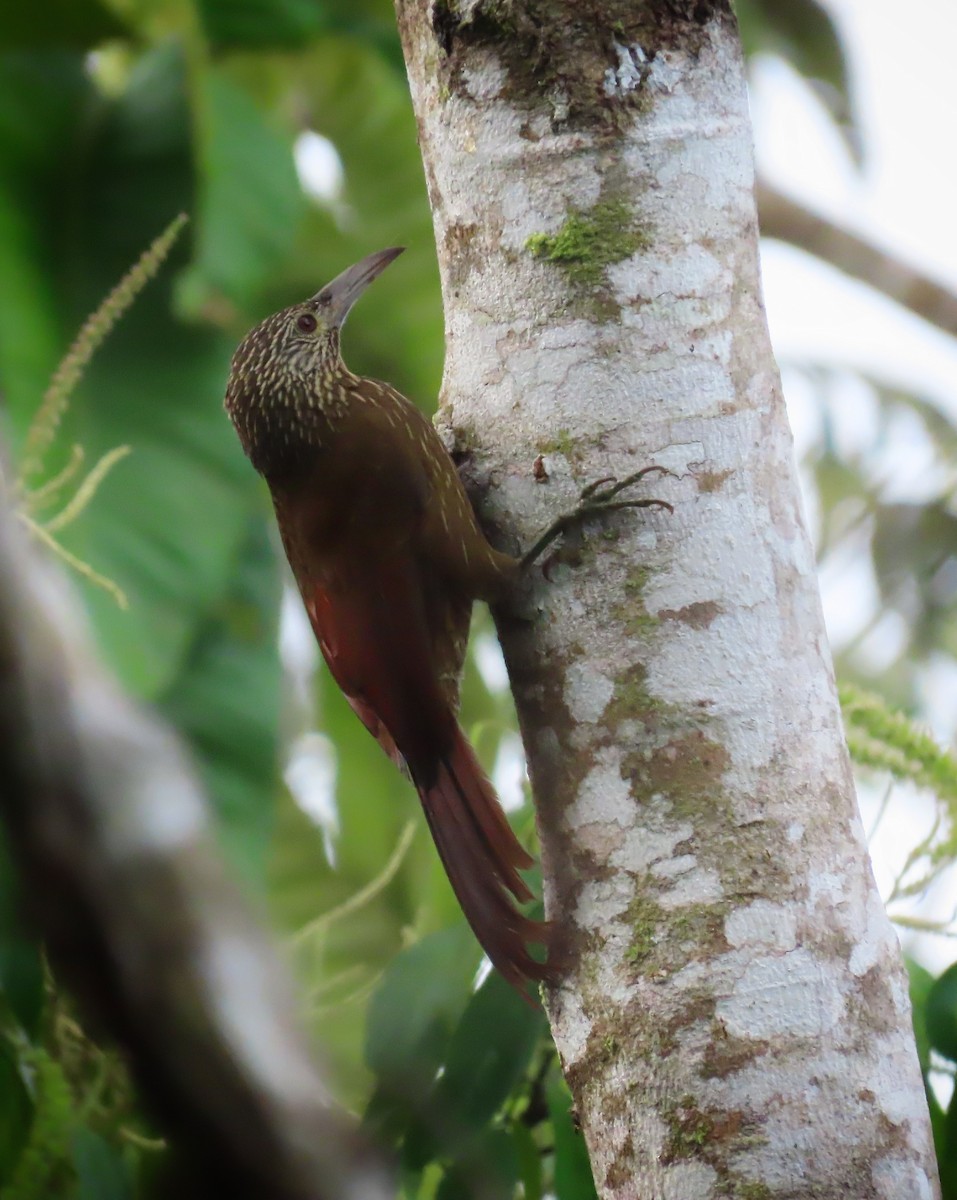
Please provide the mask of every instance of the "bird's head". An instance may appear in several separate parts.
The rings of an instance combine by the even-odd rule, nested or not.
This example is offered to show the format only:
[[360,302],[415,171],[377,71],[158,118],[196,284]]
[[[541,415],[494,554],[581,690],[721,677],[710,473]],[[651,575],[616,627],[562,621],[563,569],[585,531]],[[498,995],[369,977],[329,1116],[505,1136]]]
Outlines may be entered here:
[[270,316],[248,333],[233,356],[226,394],[226,409],[235,422],[248,407],[287,408],[303,403],[321,403],[323,385],[331,385],[342,370],[340,351],[340,331],[352,307],[369,284],[401,253],[403,248],[394,247],[371,254],[347,269],[309,299]]

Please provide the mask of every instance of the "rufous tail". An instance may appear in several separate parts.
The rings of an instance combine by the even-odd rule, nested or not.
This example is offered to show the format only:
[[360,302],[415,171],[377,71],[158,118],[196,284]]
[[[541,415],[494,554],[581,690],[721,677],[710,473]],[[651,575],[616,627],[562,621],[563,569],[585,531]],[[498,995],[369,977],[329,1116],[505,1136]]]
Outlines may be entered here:
[[461,730],[456,725],[452,745],[429,780],[414,777],[434,841],[458,900],[475,935],[492,962],[506,980],[523,993],[526,982],[548,980],[554,971],[547,962],[537,961],[528,951],[528,943],[549,944],[550,924],[532,920],[516,910],[515,903],[532,899],[532,894],[518,872],[534,861],[519,843],[506,818],[494,790]]

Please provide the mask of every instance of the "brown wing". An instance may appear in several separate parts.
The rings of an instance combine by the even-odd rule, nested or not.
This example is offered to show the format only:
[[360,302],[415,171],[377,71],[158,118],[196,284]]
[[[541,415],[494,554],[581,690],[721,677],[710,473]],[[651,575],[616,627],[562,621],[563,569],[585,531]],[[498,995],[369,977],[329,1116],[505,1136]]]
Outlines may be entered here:
[[518,871],[531,865],[531,858],[517,840],[491,786],[457,724],[434,669],[424,598],[413,558],[396,553],[371,567],[351,560],[325,563],[321,579],[303,591],[305,603],[326,662],[357,714],[393,760],[407,768],[418,791],[435,843],[459,902],[480,943],[503,975],[518,988],[527,980],[545,978],[547,968],[530,956],[526,943],[547,941],[547,927],[519,914],[508,894],[523,902],[532,896]]
[[[376,388],[365,382],[338,428],[336,442],[316,457],[311,471],[273,494],[284,544],[321,648],[333,674],[355,711],[392,759],[406,767],[416,787],[449,879],[476,936],[501,973],[514,984],[544,977],[546,968],[531,957],[526,942],[546,940],[547,929],[517,913],[512,899],[529,900],[529,891],[518,872],[532,862],[513,834],[493,790],[458,727],[454,713],[456,675],[464,652],[472,582],[461,570],[473,561],[474,523],[456,525],[449,507],[461,491],[452,463],[434,431],[412,405],[383,386]],[[450,469],[458,492],[443,491]],[[446,495],[445,519],[434,517]]]

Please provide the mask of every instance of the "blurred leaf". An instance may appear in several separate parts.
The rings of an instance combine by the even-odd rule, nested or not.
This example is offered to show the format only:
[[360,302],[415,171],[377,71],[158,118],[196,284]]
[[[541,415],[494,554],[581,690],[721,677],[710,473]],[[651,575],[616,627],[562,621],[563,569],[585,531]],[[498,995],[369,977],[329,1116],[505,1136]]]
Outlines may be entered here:
[[[57,446],[62,457],[72,441],[83,447],[88,463],[121,445],[131,446],[130,457],[105,480],[79,521],[63,534],[67,548],[118,584],[130,598],[130,612],[119,613],[112,598],[82,583],[102,648],[125,684],[149,699],[159,699],[192,741],[225,823],[230,847],[249,870],[262,861],[274,790],[279,679],[275,646],[277,597],[275,562],[266,545],[262,494],[220,407],[233,341],[215,332],[185,326],[170,315],[170,268],[141,295],[94,359],[72,401]],[[58,295],[40,293],[44,323],[63,314],[64,342],[192,192],[193,160],[182,57],[176,46],[166,45],[140,57],[121,96],[73,105],[74,131],[65,130],[63,104],[40,103],[60,137],[74,139],[65,204],[40,207],[36,248],[28,242],[31,266],[43,269],[40,245],[58,246]],[[18,176],[21,194],[32,177],[39,189],[61,165],[62,147],[1,118],[0,130],[14,130],[23,167]],[[38,57],[20,60],[13,79],[20,97],[43,91],[49,71]],[[42,387],[29,397],[26,386],[7,397],[21,432],[39,401]],[[185,262],[185,244],[174,252],[173,266]]]
[[925,1009],[925,1020],[927,1036],[931,1047],[947,1059],[957,1063],[957,962],[944,972],[931,986],[927,995]]
[[117,1150],[96,1133],[84,1127],[79,1127],[71,1138],[73,1166],[77,1177],[77,1185],[73,1200],[132,1200],[134,1193],[133,1180],[129,1167]]
[[470,930],[462,923],[428,936],[401,952],[388,967],[369,1005],[365,1061],[379,1081],[364,1120],[382,1134],[395,1136],[412,1116],[422,1108],[445,1054],[451,1034],[466,1004],[479,960],[479,951]]
[[[84,77],[79,56],[64,53],[44,54],[9,53],[0,55],[0,386],[9,418],[20,414],[20,430],[26,426],[26,415],[37,406],[56,365],[62,345],[56,294],[56,221],[67,170],[63,146],[73,139],[77,118],[90,105],[92,89]],[[10,433],[18,433],[15,419]]]
[[436,1193],[436,1200],[513,1200],[519,1179],[518,1159],[512,1138],[502,1130],[491,1130],[486,1132],[465,1162],[453,1164],[447,1171]]
[[[283,928],[293,931],[293,961],[304,999],[315,1020],[316,1037],[321,1039],[340,1095],[350,1107],[365,1105],[371,1084],[369,1072],[361,1065],[369,994],[402,943],[403,923],[391,889],[376,886],[389,864],[388,858],[375,873],[346,891],[347,880],[327,860],[323,833],[299,807],[285,789],[281,789],[277,805],[277,819],[269,867],[269,897],[271,910]],[[339,917],[359,898],[372,892],[369,898]],[[393,856],[401,848],[393,845]]]
[[340,830],[336,843],[336,860],[347,892],[337,898],[337,903],[353,890],[353,884],[367,882],[389,857],[403,825],[418,804],[414,789],[370,736],[346,701],[330,673],[323,664],[316,676],[322,727],[335,744],[337,761],[336,800]]
[[923,1078],[937,1156],[942,1161],[948,1153],[946,1128],[947,1120],[929,1080],[931,1042],[927,1028],[927,1005],[929,996],[935,984],[935,979],[926,969],[909,957],[904,958],[908,973],[913,1025],[917,1050]]
[[317,0],[198,0],[198,9],[206,36],[216,48],[251,46],[260,49],[300,44],[328,28],[329,21],[323,5]]
[[554,1132],[555,1146],[554,1187],[557,1200],[598,1200],[584,1137],[572,1119],[572,1100],[566,1084],[557,1066],[550,1074],[546,1086],[546,1098]]
[[[336,871],[323,877],[329,890],[317,893],[317,912],[341,903],[376,876],[395,848],[402,829],[410,817],[424,824],[415,790],[369,736],[325,667],[318,672],[321,724],[335,746],[337,764],[335,794],[339,831],[335,839]],[[357,927],[354,921],[330,932],[329,950],[333,957],[340,950],[351,960],[357,952],[356,938],[367,933],[381,947],[384,934],[396,945],[401,930],[412,926],[420,933],[429,933],[462,918],[430,837],[417,837],[394,883],[376,904],[380,927]]]
[[950,413],[934,398],[891,386],[876,376],[864,375],[873,390],[881,406],[886,422],[902,411],[910,411],[918,417],[924,426],[941,460],[951,464],[957,457],[957,428]]
[[433,407],[440,382],[444,352],[443,321],[432,224],[407,82],[373,47],[351,38],[327,37],[297,56],[245,56],[230,61],[230,75],[264,106],[276,104],[293,88],[304,125],[330,140],[341,157],[345,175],[341,221],[319,202],[310,204],[295,247],[277,284],[265,289],[253,315],[259,317],[315,292],[351,263],[374,250],[396,244],[408,250],[363,297],[344,332],[346,362],[359,373],[388,380],[428,411]]
[[864,477],[859,463],[847,460],[830,449],[825,449],[812,460],[811,464],[820,504],[822,519],[819,551],[822,556],[842,537],[846,535],[848,520],[865,515],[868,484]]
[[[855,120],[847,60],[838,28],[827,9],[817,0],[738,0],[735,6],[746,54],[765,52],[777,54],[791,62],[795,69],[808,79],[823,84],[816,89],[822,101],[843,132],[848,133]],[[857,156],[857,136],[850,138],[850,147]]]
[[98,0],[43,0],[40,4],[28,5],[13,3],[4,4],[0,10],[0,50],[11,48],[40,48],[65,47],[88,49],[107,39],[121,37],[127,32],[112,9]]
[[[232,344],[220,335],[183,326],[170,316],[170,268],[141,295],[94,360],[72,402],[59,444],[80,443],[90,461],[120,445],[129,445],[133,453],[106,479],[80,520],[63,535],[68,548],[118,584],[130,598],[130,612],[119,614],[111,597],[89,588],[87,598],[102,647],[126,685],[153,699],[173,682],[203,618],[221,601],[245,534],[255,482],[220,406]],[[182,204],[190,190],[192,170],[182,64],[176,48],[166,47],[141,59],[123,96],[105,108],[94,133],[87,136],[75,158],[69,243],[64,246],[64,272],[72,332]],[[186,246],[175,249],[172,262],[182,262]]]
[[264,871],[264,858],[272,823],[278,751],[281,673],[278,649],[279,580],[275,556],[267,534],[264,512],[249,516],[247,537],[229,574],[229,588],[215,609],[197,628],[195,639],[175,683],[162,699],[162,709],[191,742],[233,858],[244,867],[247,876],[258,880]]
[[433,1104],[451,1130],[458,1130],[465,1139],[482,1130],[498,1111],[526,1071],[533,1052],[546,1027],[544,1010],[525,1003],[498,972],[492,970],[472,997],[452,1037],[445,1060],[445,1069],[436,1086]]
[[511,1130],[523,1193],[523,1200],[542,1200],[543,1188],[542,1152],[531,1131],[523,1122],[517,1120]]
[[345,203],[355,221],[341,245],[352,260],[379,246],[405,244],[409,251],[390,268],[393,291],[375,287],[362,302],[366,312],[359,363],[366,374],[384,376],[429,410],[434,406],[444,357],[443,322],[432,223],[406,79],[362,45],[330,39],[309,56],[304,77],[314,128],[329,138],[340,152],[345,170]]
[[43,1005],[44,995],[43,969],[39,946],[23,927],[19,892],[14,864],[10,856],[4,831],[0,828],[0,990],[6,1005],[12,1015],[29,1036],[35,1034]]
[[949,1106],[941,1124],[941,1135],[939,1139],[935,1137],[935,1145],[937,1152],[941,1186],[941,1200],[957,1200],[957,1089],[955,1089]]
[[200,117],[200,194],[196,262],[182,288],[192,307],[200,308],[206,288],[222,292],[235,302],[244,305],[291,251],[306,204],[293,161],[293,137],[276,116],[266,113],[247,92],[222,70],[211,69],[204,73],[198,101]]
[[925,1076],[929,1068],[930,1054],[930,1041],[926,1024],[926,1007],[928,998],[935,981],[933,975],[913,959],[906,957],[905,962],[908,972],[910,996],[915,1037],[921,1069]]
[[33,1117],[33,1106],[23,1081],[21,1071],[12,1047],[7,1039],[0,1038],[0,1189],[8,1182],[16,1166],[18,1159],[26,1141]]
[[276,921],[285,930],[296,931],[332,906],[323,904],[329,884],[323,877],[331,875],[332,871],[326,854],[322,832],[312,819],[302,810],[285,787],[280,787],[276,807],[276,822],[270,846],[269,877],[269,891],[270,907]]
[[25,1050],[23,1057],[31,1069],[34,1113],[31,1124],[8,1186],[9,1195],[29,1199],[61,1195],[71,1173],[69,1142],[77,1125],[77,1117],[69,1084],[62,1065],[42,1047],[35,1046]]
[[217,50],[252,48],[258,51],[301,46],[323,34],[346,34],[378,49],[398,67],[404,67],[392,5],[379,0],[235,0],[199,0],[198,7],[205,35]]
[[952,515],[946,500],[926,503],[876,504],[873,511],[872,557],[876,576],[884,604],[899,610],[911,627],[911,653],[926,654],[941,645],[945,630],[957,603],[957,516]]
[[347,34],[358,43],[374,49],[384,57],[399,77],[404,80],[407,75],[399,37],[393,0],[324,0],[324,7],[328,15],[330,31]]

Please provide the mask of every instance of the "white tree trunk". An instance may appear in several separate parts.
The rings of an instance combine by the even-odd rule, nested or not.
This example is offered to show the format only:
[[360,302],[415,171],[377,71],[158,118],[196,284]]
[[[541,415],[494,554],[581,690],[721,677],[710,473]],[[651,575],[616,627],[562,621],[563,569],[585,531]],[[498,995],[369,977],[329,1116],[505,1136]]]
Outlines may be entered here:
[[527,620],[499,620],[540,814],[548,914],[566,928],[571,969],[547,1005],[603,1198],[874,1197],[915,1200],[937,1194],[936,1172],[899,948],[874,886],[856,805],[785,414],[761,303],[750,128],[737,29],[722,0],[397,0],[434,216],[448,327],[443,416],[488,487],[483,514],[523,543],[571,503],[583,482],[660,463],[677,477],[646,480],[642,492],[671,500],[675,512],[629,511],[586,533],[576,565],[560,565],[525,598]]

